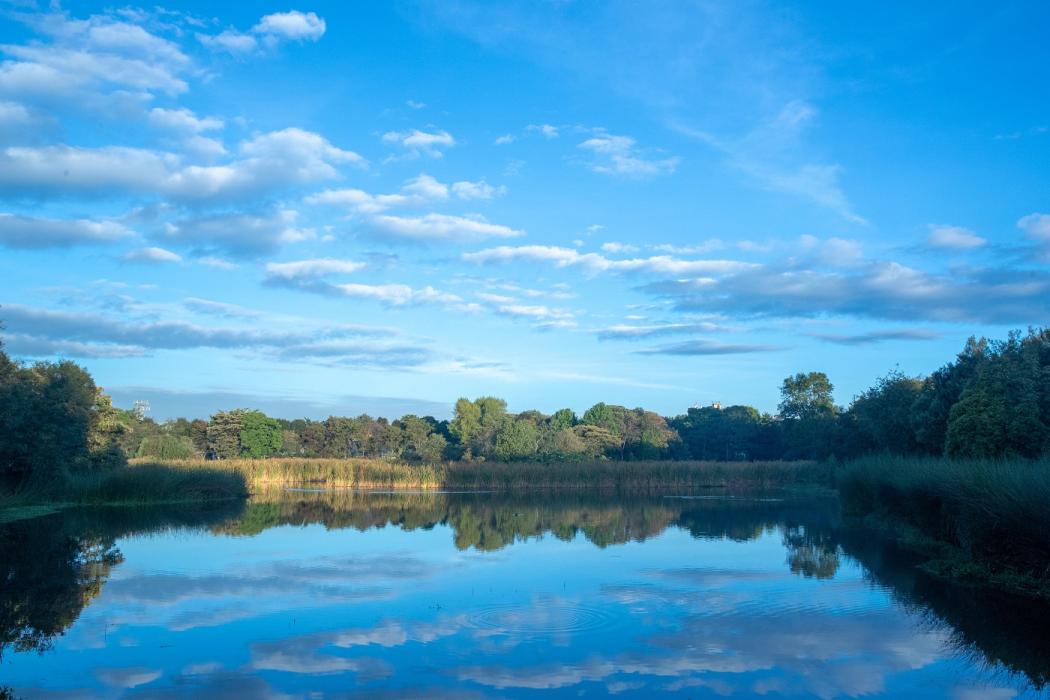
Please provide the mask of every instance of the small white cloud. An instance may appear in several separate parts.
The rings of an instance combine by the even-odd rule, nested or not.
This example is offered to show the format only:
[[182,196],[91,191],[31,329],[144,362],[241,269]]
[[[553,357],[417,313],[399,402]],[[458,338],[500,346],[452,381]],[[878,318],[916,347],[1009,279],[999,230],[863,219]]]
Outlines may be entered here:
[[470,218],[433,213],[418,217],[403,217],[388,215],[376,216],[371,219],[371,225],[378,233],[394,238],[419,241],[455,241],[462,242],[479,240],[487,238],[505,238],[521,236],[525,232],[502,225],[490,223],[481,218]]
[[661,252],[682,255],[689,255],[704,254],[725,248],[724,242],[719,239],[710,239],[698,244],[692,245],[685,245],[661,244],[653,245],[651,249]]
[[306,13],[294,11],[276,13],[263,16],[252,29],[253,33],[278,37],[282,39],[301,41],[305,40],[316,41],[322,37],[326,30],[326,21],[313,12]]
[[1030,238],[1042,243],[1050,243],[1050,214],[1038,213],[1038,212],[1024,216],[1017,222],[1017,226]]
[[511,143],[515,141],[515,137],[511,134],[505,134],[498,137],[494,140],[495,145],[505,145]]
[[966,250],[982,247],[987,243],[986,239],[979,236],[971,230],[962,227],[946,225],[931,225],[928,226],[930,231],[927,241],[930,246],[940,248]]
[[118,222],[106,220],[92,220],[84,219],[68,220],[36,218],[4,213],[0,217],[0,246],[25,249],[64,247],[85,244],[105,244],[133,236],[133,232]]
[[198,259],[197,262],[202,265],[219,269],[230,270],[240,267],[235,263],[228,261],[224,259],[212,256],[205,256]]
[[558,138],[559,134],[559,131],[558,127],[548,124],[541,124],[539,125],[531,124],[526,127],[526,131],[532,131],[540,133],[543,136],[548,139]]
[[601,134],[581,142],[577,147],[591,152],[595,159],[588,165],[594,172],[631,177],[648,177],[673,173],[676,169],[680,159],[676,157],[658,159],[646,157],[636,146],[636,141],[631,137],[606,134]]
[[601,244],[601,250],[605,252],[614,254],[621,253],[631,253],[639,251],[638,246],[612,241]]
[[383,134],[382,139],[385,143],[400,145],[410,156],[417,157],[421,154],[434,158],[439,158],[443,156],[443,150],[455,145],[455,140],[449,132],[442,130],[430,132],[415,129],[405,132],[390,131]]
[[278,263],[267,263],[266,270],[268,276],[288,280],[297,279],[318,278],[335,274],[348,274],[356,272],[367,266],[363,263],[350,260],[344,260],[328,258],[322,258]]
[[465,181],[454,182],[451,188],[456,197],[463,200],[482,199],[491,199],[497,196],[501,196],[505,194],[506,190],[505,186],[501,186],[495,187],[482,180],[477,182]]
[[182,258],[177,254],[171,251],[158,247],[146,247],[126,253],[122,258],[125,261],[130,262],[150,264],[173,263],[181,262]]
[[197,39],[205,46],[214,51],[222,51],[235,55],[244,55],[254,53],[258,48],[258,43],[255,37],[250,34],[243,33],[233,29],[228,29],[216,35],[212,35],[201,33],[196,34]]
[[220,119],[212,117],[199,118],[190,109],[175,109],[153,108],[148,114],[149,122],[156,127],[173,131],[198,134],[205,131],[222,129],[225,123]]
[[426,107],[425,103],[409,99],[406,101],[406,105],[411,108],[416,110],[420,110]]

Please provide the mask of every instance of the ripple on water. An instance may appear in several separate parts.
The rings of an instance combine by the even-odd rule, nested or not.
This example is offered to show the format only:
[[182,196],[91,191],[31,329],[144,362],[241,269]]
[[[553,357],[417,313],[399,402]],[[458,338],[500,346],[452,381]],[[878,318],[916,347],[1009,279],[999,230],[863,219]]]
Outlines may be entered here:
[[468,623],[476,629],[490,633],[532,637],[590,633],[611,627],[615,621],[614,615],[606,608],[587,605],[571,601],[539,599],[528,603],[516,603],[494,604],[479,608],[468,614]]

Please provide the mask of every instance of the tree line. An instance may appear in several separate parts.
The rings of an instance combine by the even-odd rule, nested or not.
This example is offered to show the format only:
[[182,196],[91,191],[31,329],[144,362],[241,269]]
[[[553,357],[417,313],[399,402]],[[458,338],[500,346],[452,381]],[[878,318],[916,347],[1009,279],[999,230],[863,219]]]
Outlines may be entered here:
[[126,457],[231,459],[288,456],[345,458],[373,457],[423,463],[446,460],[567,461],[654,459],[752,460],[849,458],[872,452],[960,457],[1037,457],[1050,452],[1050,329],[1012,333],[1003,341],[971,338],[953,360],[926,377],[911,377],[892,370],[844,407],[834,403],[832,382],[823,372],[800,373],[783,379],[777,414],[768,414],[746,405],[695,407],[669,418],[644,409],[597,402],[580,416],[568,407],[549,414],[534,410],[510,413],[504,400],[494,397],[457,400],[451,420],[409,414],[393,420],[368,416],[284,420],[247,408],[218,412],[207,420],[182,418],[161,422],[113,406],[84,369],[70,362],[45,362],[27,366],[11,361],[0,347],[0,473],[15,477],[63,469],[89,470],[121,464]]

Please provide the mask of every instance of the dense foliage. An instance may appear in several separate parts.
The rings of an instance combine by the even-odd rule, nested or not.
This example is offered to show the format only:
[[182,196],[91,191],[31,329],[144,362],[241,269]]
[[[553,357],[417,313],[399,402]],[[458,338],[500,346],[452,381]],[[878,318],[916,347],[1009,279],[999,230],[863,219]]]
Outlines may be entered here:
[[72,362],[44,362],[26,367],[14,362],[0,349],[0,481],[17,487],[31,480],[39,482],[60,480],[69,474],[95,471],[122,465],[126,456],[121,443],[127,431],[120,411],[112,406],[109,397],[103,394],[86,371]]
[[159,423],[133,412],[114,409],[83,369],[68,361],[21,366],[0,353],[0,473],[17,477],[59,469],[82,471],[121,463],[126,456],[156,459],[302,457],[371,457],[430,464],[446,460],[587,462],[595,460],[685,459],[730,461],[850,458],[869,453],[963,457],[1037,457],[1050,452],[1050,330],[1032,330],[997,341],[971,339],[954,360],[923,379],[891,371],[844,408],[834,404],[830,379],[822,372],[799,373],[784,379],[776,416],[742,405],[696,407],[669,419],[644,409],[597,403],[579,416],[566,407],[549,415],[533,410],[513,414],[499,397],[459,398],[450,421],[410,415],[391,421],[384,418],[331,416],[322,421],[276,419],[254,410],[238,409],[216,413],[208,421],[179,419]]

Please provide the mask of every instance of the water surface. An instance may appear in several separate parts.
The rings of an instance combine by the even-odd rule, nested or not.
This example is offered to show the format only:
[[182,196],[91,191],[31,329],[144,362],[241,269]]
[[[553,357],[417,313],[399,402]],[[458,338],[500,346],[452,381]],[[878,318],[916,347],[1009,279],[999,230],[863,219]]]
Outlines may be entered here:
[[675,498],[567,495],[413,494],[290,491],[205,510],[90,509],[66,512],[0,526],[0,683],[20,698],[217,697],[529,698],[534,697],[910,697],[990,700],[1039,695],[1050,670],[1050,615],[1040,606],[939,583],[920,575],[905,553],[841,520],[833,499],[787,497]]

